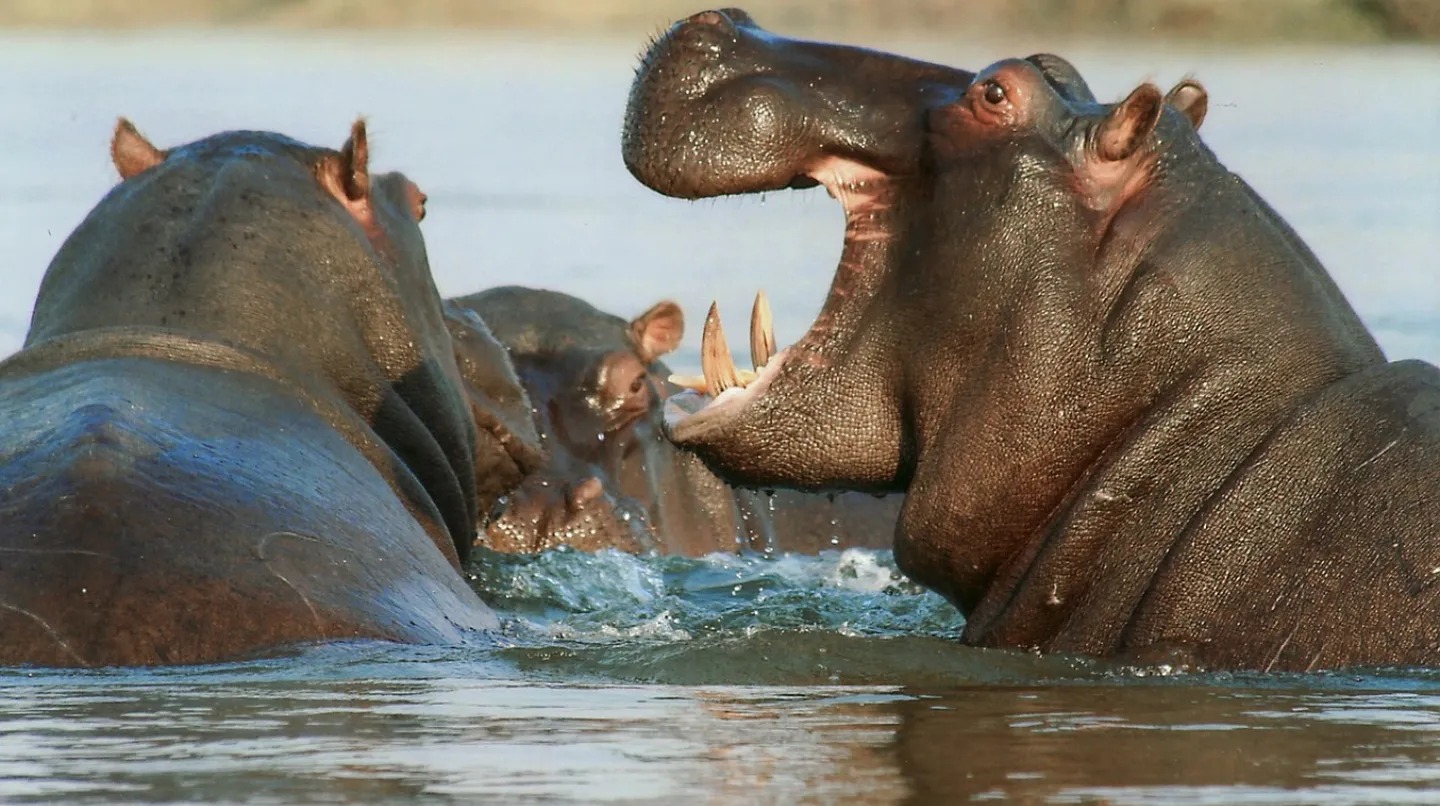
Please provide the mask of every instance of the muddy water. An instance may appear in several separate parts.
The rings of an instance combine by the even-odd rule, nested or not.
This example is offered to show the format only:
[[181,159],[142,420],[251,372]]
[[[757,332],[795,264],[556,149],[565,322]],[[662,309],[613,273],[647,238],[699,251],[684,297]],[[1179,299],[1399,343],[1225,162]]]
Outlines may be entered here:
[[[733,800],[886,802],[954,798],[1133,803],[1432,802],[1440,777],[1440,675],[1411,669],[1300,676],[1184,675],[957,647],[962,621],[943,602],[900,578],[886,552],[795,558],[650,559],[558,552],[527,559],[487,558],[474,581],[507,617],[505,633],[456,648],[328,647],[268,661],[201,669],[90,672],[0,671],[0,801],[383,800],[418,794],[469,802]],[[0,303],[0,354],[19,347],[40,275],[62,239],[114,180],[104,146],[115,115],[126,114],[163,146],[227,128],[267,128],[338,146],[354,114],[369,115],[374,165],[405,169],[432,198],[425,227],[442,293],[517,282],[565,289],[621,313],[637,313],[662,296],[676,297],[696,319],[713,296],[738,316],[758,286],[771,293],[781,342],[797,338],[818,308],[837,256],[841,223],[838,208],[819,191],[690,204],[658,198],[635,185],[618,162],[618,129],[635,43],[534,43],[501,39],[221,38],[183,35],[106,38],[29,36],[0,38],[0,242],[7,249]],[[1024,42],[903,42],[889,48],[976,67],[1001,56],[1053,48],[1073,58],[1102,96],[1118,96],[1139,80],[1198,75],[1213,91],[1206,140],[1282,212],[1325,261],[1392,357],[1440,358],[1440,53],[1408,49],[1219,51]],[[699,330],[692,328],[679,364],[693,363]]]

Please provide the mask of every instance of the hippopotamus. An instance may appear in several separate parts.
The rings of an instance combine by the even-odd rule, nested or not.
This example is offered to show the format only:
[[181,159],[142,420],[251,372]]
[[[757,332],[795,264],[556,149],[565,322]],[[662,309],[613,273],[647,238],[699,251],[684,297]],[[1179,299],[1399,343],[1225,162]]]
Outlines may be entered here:
[[338,152],[269,132],[229,131],[162,151],[122,119],[112,139],[112,157],[121,179],[65,241],[42,279],[24,348],[0,366],[0,632],[0,663],[75,666],[208,663],[269,653],[303,642],[357,638],[448,644],[497,622],[460,573],[482,513],[527,471],[500,421],[478,424],[460,376],[420,231],[426,197],[404,174],[370,174],[365,124],[358,121]]
[[483,320],[473,311],[447,301],[442,302],[445,325],[449,333],[459,377],[479,435],[475,481],[480,527],[475,531],[477,535],[504,510],[510,494],[522,481],[545,467],[546,455],[534,423],[530,400],[516,373],[505,346],[499,343]]
[[506,347],[533,408],[534,422],[547,454],[544,467],[527,478],[477,539],[477,544],[504,552],[536,552],[562,545],[589,551],[603,549],[688,555],[743,550],[813,553],[830,548],[889,548],[898,516],[901,495],[880,499],[866,494],[814,495],[785,490],[767,492],[736,488],[719,479],[694,456],[676,449],[662,434],[661,404],[678,389],[661,358],[676,349],[684,334],[684,313],[674,301],[660,301],[628,321],[563,292],[508,285],[446,301],[447,308],[471,314],[471,322],[490,331]]
[[[962,639],[971,645],[1079,654],[1188,668],[1283,670],[1440,663],[1440,369],[1419,360],[1389,361],[1316,257],[1278,214],[1204,145],[1198,132],[1208,101],[1198,82],[1185,81],[1167,96],[1147,82],[1116,103],[1099,103],[1074,66],[1051,54],[1003,60],[975,73],[851,47],[794,41],[762,31],[743,11],[708,11],[679,22],[654,43],[638,71],[626,114],[622,155],[633,176],[660,193],[692,198],[822,184],[841,202],[847,221],[843,254],[819,318],[800,340],[694,414],[678,406],[666,422],[672,439],[736,484],[908,492],[895,538],[896,561],[909,576],[948,597],[968,618]],[[709,345],[707,375],[731,378],[719,345]]]

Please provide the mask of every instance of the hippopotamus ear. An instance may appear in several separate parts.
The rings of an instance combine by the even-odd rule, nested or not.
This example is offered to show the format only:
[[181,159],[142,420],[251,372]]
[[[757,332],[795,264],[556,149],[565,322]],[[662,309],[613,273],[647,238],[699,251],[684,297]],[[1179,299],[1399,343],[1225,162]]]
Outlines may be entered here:
[[318,173],[322,185],[358,219],[365,221],[369,216],[370,181],[368,171],[368,145],[365,120],[361,117],[352,126],[351,135],[337,155],[326,157],[319,166]]
[[1189,119],[1194,129],[1198,131],[1208,111],[1208,94],[1204,87],[1195,80],[1187,78],[1182,80],[1169,90],[1165,97],[1165,103],[1179,111]]
[[1127,98],[1112,109],[1100,126],[1096,142],[1097,153],[1103,159],[1109,161],[1120,161],[1131,157],[1157,126],[1163,108],[1164,100],[1159,89],[1151,83],[1146,83],[1135,89]]
[[167,153],[157,148],[144,137],[128,119],[122,117],[118,120],[111,144],[111,152],[112,160],[123,181],[163,162]]
[[683,311],[676,302],[665,300],[656,304],[631,322],[630,327],[630,335],[640,357],[647,364],[676,349],[683,337],[684,329],[684,320]]

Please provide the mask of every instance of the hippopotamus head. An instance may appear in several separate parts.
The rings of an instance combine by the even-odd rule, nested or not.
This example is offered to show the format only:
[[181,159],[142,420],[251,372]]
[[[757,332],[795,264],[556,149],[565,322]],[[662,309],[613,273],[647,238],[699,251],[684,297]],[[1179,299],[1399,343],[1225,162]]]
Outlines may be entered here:
[[447,302],[447,309],[464,312],[477,327],[490,328],[510,352],[533,409],[534,422],[546,449],[546,464],[523,483],[476,542],[495,550],[536,552],[562,544],[588,551],[604,548],[692,555],[739,549],[812,552],[827,548],[888,546],[898,511],[898,497],[881,501],[867,495],[809,495],[786,490],[768,493],[736,488],[718,477],[691,453],[679,450],[663,436],[662,404],[684,384],[699,385],[698,380],[672,376],[660,358],[675,348],[684,333],[683,313],[675,303],[663,300],[629,321],[561,292],[504,286]]
[[512,286],[497,288],[449,301],[448,306],[487,326],[507,349],[529,398],[534,421],[546,453],[546,464],[523,483],[478,541],[500,551],[538,551],[560,545],[590,550],[609,547],[635,551],[662,549],[661,525],[676,539],[711,525],[708,513],[692,512],[694,502],[714,492],[696,486],[725,488],[696,458],[676,451],[662,436],[658,405],[669,387],[660,357],[673,350],[683,336],[683,313],[673,302],[662,301],[628,322],[563,293]]
[[[481,509],[485,510],[526,471],[526,459],[511,437],[495,435],[496,422],[480,438],[430,271],[419,223],[425,214],[425,194],[402,173],[371,174],[365,123],[358,120],[340,150],[308,145],[275,133],[232,130],[168,150],[158,149],[123,119],[112,138],[112,157],[122,180],[66,242],[42,282],[26,346],[80,332],[117,327],[193,333],[252,353],[312,399],[332,399],[364,419],[384,456],[379,463],[448,556],[457,563],[469,553]],[[520,396],[520,389],[501,377],[484,392]],[[477,479],[477,467],[492,476]]]
[[[1285,223],[1203,145],[1197,132],[1207,104],[1204,89],[1189,80],[1167,94],[1147,82],[1115,103],[1099,103],[1071,65],[1049,54],[1001,61],[973,75],[845,47],[795,43],[762,33],[744,15],[707,11],[675,25],[646,56],[629,102],[624,154],[632,174],[659,192],[692,197],[770,190],[810,176],[841,202],[847,219],[843,254],[819,318],[797,343],[770,356],[762,346],[753,382],[735,369],[718,337],[701,346],[707,375],[724,392],[703,407],[673,405],[669,434],[725,477],[743,484],[909,491],[895,545],[901,568],[956,602],[968,615],[966,638],[981,643],[1103,651],[1150,640],[1128,620],[1186,522],[1301,399],[1384,358],[1324,270]],[[1154,635],[1202,635],[1166,595],[1155,593]],[[1222,590],[1202,569],[1185,595]],[[1196,454],[1188,441],[1203,433],[1217,448]],[[1168,495],[1155,499],[1149,479],[1163,479]]]
[[[677,443],[696,450],[730,479],[761,485],[898,490],[906,447],[900,436],[898,375],[888,357],[895,347],[881,328],[860,328],[868,303],[882,290],[884,272],[879,255],[893,226],[897,194],[920,174],[928,135],[926,111],[961,98],[973,73],[856,48],[790,40],[765,32],[744,12],[728,9],[697,14],[673,26],[645,55],[628,103],[622,149],[626,165],[639,180],[664,193],[689,198],[823,184],[847,211],[846,249],[833,287],[813,328],[799,343],[772,357],[756,349],[758,379],[741,390],[715,369],[720,351],[713,336],[701,346],[711,390],[724,392],[700,412],[684,418],[673,430]],[[774,448],[782,443],[796,456],[825,457],[825,461],[783,461]]]
[[[1048,53],[997,64],[978,77],[970,72],[844,46],[797,42],[762,31],[741,11],[700,13],[675,25],[645,56],[627,110],[624,156],[633,175],[660,192],[687,197],[755,192],[819,181],[842,203],[847,220],[841,262],[818,319],[797,343],[772,356],[757,349],[754,380],[747,384],[727,364],[728,347],[713,337],[701,345],[711,388],[724,392],[702,408],[679,397],[671,408],[674,441],[697,452],[728,478],[749,484],[888,491],[905,489],[915,469],[914,385],[939,386],[978,369],[960,363],[995,355],[995,344],[937,364],[919,364],[911,331],[940,336],[938,329],[960,321],[975,338],[990,338],[969,310],[988,311],[997,301],[1026,287],[1021,268],[1044,278],[1033,249],[1053,242],[1081,252],[1096,238],[1024,240],[1008,256],[997,253],[993,233],[1041,226],[1053,233],[1061,209],[1073,212],[1075,226],[1136,196],[1152,151],[1140,148],[1160,124],[1164,98],[1149,85],[1118,106],[1100,105],[1073,65]],[[1171,97],[1195,122],[1178,114],[1165,127],[1191,130],[1203,114],[1204,92],[1187,81]],[[756,324],[751,342],[774,339]],[[934,265],[959,266],[937,275]]]

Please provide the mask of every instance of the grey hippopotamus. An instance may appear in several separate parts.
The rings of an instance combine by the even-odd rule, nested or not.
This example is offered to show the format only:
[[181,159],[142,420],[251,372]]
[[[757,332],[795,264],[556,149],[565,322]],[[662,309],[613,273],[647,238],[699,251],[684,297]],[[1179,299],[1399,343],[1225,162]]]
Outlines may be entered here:
[[478,515],[526,472],[498,446],[512,439],[495,423],[479,434],[455,361],[419,228],[425,197],[403,174],[371,175],[363,121],[339,151],[306,145],[278,134],[235,130],[162,151],[122,120],[111,147],[122,180],[67,238],[43,278],[24,348],[0,366],[0,632],[0,663],[70,666],[204,663],[270,652],[294,643],[347,638],[449,643],[497,622],[458,572],[472,545]]
[[768,492],[739,489],[721,480],[692,455],[678,450],[662,435],[662,403],[677,390],[661,358],[677,347],[684,333],[684,314],[676,303],[662,300],[630,321],[600,310],[578,298],[556,291],[508,286],[446,301],[447,307],[468,312],[506,346],[533,408],[535,424],[547,454],[545,466],[526,480],[477,540],[493,550],[533,552],[564,545],[583,550],[618,548],[627,551],[690,555],[741,550],[813,553],[827,548],[890,547],[902,496],[879,498],[866,494],[815,495],[786,490]]
[[[670,423],[672,437],[729,479],[746,484],[908,491],[896,539],[896,560],[909,575],[945,595],[965,613],[967,643],[1219,668],[1274,670],[1440,662],[1440,369],[1419,360],[1389,362],[1317,259],[1279,215],[1216,159],[1197,134],[1207,101],[1200,85],[1185,81],[1168,96],[1146,83],[1117,103],[1099,104],[1073,66],[1051,55],[1005,60],[976,74],[855,48],[792,41],[763,32],[741,11],[701,13],[670,28],[644,58],[630,97],[623,142],[624,161],[636,177],[659,192],[690,198],[824,183],[848,217],[844,253],[819,319],[799,342],[777,354],[751,382]],[[707,373],[726,376],[712,345]]]

